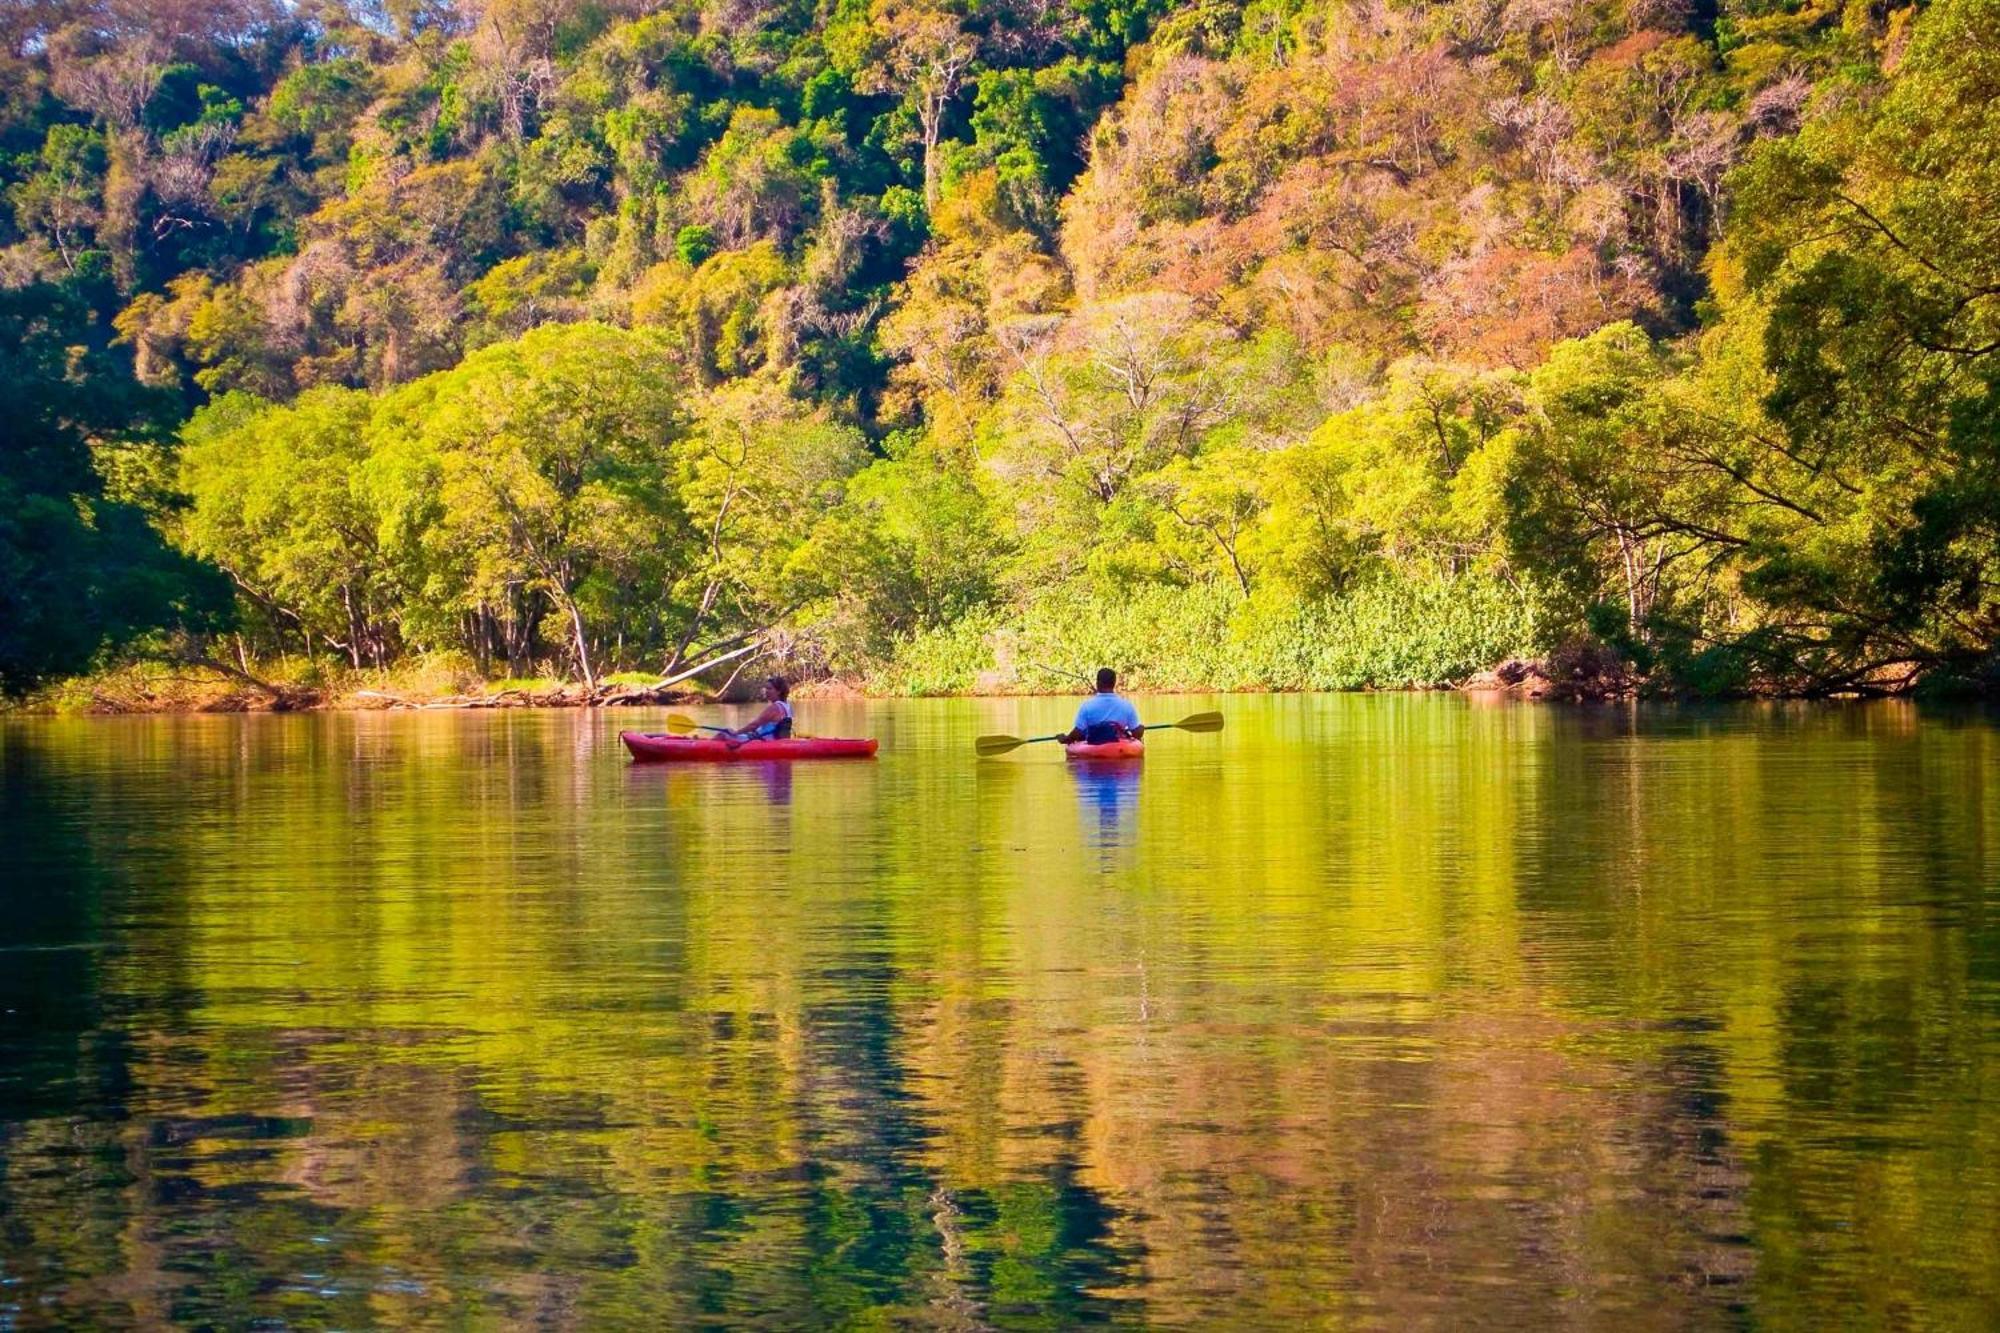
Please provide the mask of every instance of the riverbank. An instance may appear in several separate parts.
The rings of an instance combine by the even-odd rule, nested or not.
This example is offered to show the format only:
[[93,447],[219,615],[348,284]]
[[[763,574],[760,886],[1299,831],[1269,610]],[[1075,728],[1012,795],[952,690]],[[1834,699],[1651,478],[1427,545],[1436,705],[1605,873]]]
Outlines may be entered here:
[[[824,627],[727,651],[669,679],[641,673],[615,674],[591,689],[559,678],[487,681],[470,657],[446,650],[377,670],[352,669],[319,657],[195,652],[176,659],[132,663],[50,685],[20,705],[32,712],[77,714],[653,704],[725,695],[773,669],[807,682],[801,693],[896,697],[1061,695],[1087,689],[1097,667],[1112,664],[1138,692],[1278,693],[1451,688],[1496,664],[1530,657],[1540,643],[1535,600],[1525,589],[1469,575],[1448,585],[1375,584],[1354,589],[1337,601],[1243,598],[1230,587],[1144,587],[1114,598],[1059,588],[1013,611],[990,606],[890,642],[849,642]],[[824,679],[828,662],[848,664],[833,680]]]
[[1159,626],[1122,652],[1112,634],[1082,644],[1012,625],[919,638],[878,671],[815,678],[810,667],[778,655],[737,673],[729,663],[664,680],[635,671],[613,675],[592,686],[554,677],[485,680],[468,663],[448,656],[414,661],[386,671],[352,670],[298,657],[246,664],[141,661],[53,684],[13,706],[15,712],[68,715],[658,706],[748,699],[753,682],[772,669],[792,677],[798,699],[1068,696],[1087,691],[1097,664],[1118,666],[1128,694],[1260,694],[1463,691],[1530,701],[1601,702],[1641,698],[1863,697],[1910,693],[1919,684],[1912,675],[1857,683],[1847,690],[1809,691],[1746,679],[1724,689],[1696,689],[1664,672],[1645,673],[1608,646],[1585,639],[1571,640],[1545,653],[1501,652],[1477,660],[1466,643],[1425,658],[1407,650],[1416,634],[1363,636],[1299,635],[1279,664],[1300,658],[1327,670],[1294,672],[1256,670],[1259,645],[1228,637],[1227,625],[1217,625],[1213,652],[1198,656],[1181,630],[1166,644]]
[[[688,688],[686,682],[665,686],[630,672],[588,687],[579,682],[536,678],[483,681],[421,667],[387,672],[263,671],[238,675],[157,663],[135,663],[51,685],[13,706],[11,711],[37,715],[106,716],[162,714],[664,706],[721,702],[739,695]],[[1551,659],[1513,659],[1461,681],[1427,685],[1362,686],[1348,692],[1463,690],[1537,701],[1597,701],[1638,696],[1641,684],[1621,670],[1586,670],[1552,655]],[[1029,678],[986,675],[977,688],[913,692],[884,687],[884,680],[846,677],[799,681],[794,691],[798,699],[1068,696],[1088,690],[1088,678],[1051,670]],[[1286,694],[1298,690],[1177,683],[1161,685],[1137,682],[1127,692],[1137,695],[1181,693]]]
[[417,663],[385,672],[341,670],[293,659],[236,670],[157,662],[135,662],[49,685],[14,706],[12,711],[50,715],[111,715],[144,714],[646,706],[706,701],[711,696],[682,682],[663,685],[654,678],[626,672],[591,685],[545,677],[486,680],[451,664]]

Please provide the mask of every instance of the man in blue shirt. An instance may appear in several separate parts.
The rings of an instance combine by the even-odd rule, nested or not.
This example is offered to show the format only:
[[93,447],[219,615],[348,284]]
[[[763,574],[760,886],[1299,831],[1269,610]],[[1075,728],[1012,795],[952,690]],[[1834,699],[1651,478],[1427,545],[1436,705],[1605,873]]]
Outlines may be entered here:
[[1101,744],[1125,738],[1138,739],[1144,731],[1134,704],[1116,693],[1116,673],[1109,667],[1099,669],[1096,678],[1096,693],[1085,700],[1078,709],[1072,731],[1058,738],[1065,743],[1083,742]]

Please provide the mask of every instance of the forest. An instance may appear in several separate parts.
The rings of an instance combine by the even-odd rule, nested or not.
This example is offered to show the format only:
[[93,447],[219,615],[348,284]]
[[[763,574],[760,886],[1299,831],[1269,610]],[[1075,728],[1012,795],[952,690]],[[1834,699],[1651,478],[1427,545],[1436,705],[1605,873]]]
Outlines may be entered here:
[[791,671],[905,693],[1054,688],[1103,659],[1146,688],[1341,688],[1447,684],[1515,656],[1615,663],[1654,690],[1690,695],[1989,692],[2000,686],[2000,0],[1191,0],[24,0],[0,14],[0,694],[143,659],[313,680],[427,669],[479,680],[673,675],[746,644]]

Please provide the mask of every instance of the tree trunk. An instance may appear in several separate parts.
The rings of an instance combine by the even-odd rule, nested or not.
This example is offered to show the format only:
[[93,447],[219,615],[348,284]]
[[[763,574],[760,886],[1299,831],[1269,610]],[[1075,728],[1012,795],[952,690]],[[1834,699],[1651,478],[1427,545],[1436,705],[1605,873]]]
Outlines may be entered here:
[[1635,636],[1639,631],[1641,618],[1639,579],[1631,536],[1622,530],[1618,534],[1621,558],[1628,595],[1628,627]]
[[342,585],[342,594],[348,625],[348,637],[347,650],[352,668],[358,671],[362,665],[362,647],[363,633],[359,615],[354,600],[351,585]]
[[942,165],[938,149],[941,138],[943,119],[957,90],[959,74],[956,66],[946,65],[934,69],[929,73],[936,84],[920,93],[918,109],[924,149],[924,197],[927,212],[935,209],[941,188]]
[[1242,593],[1246,599],[1251,595],[1250,583],[1238,556],[1234,543],[1221,543],[1229,560]]
[[924,159],[924,198],[927,213],[935,209],[940,190],[941,165],[938,160],[938,143],[940,135],[942,108],[935,112],[927,111],[922,118],[923,122]]
[[525,676],[528,644],[528,623],[518,584],[509,587],[508,606],[508,618],[505,637],[508,662],[508,675],[514,679]]
[[586,688],[595,688],[596,681],[588,650],[586,627],[579,607],[565,587],[561,594],[563,603],[572,625],[575,653]]
[[706,585],[700,605],[688,623],[683,634],[664,668],[665,674],[671,674],[679,668],[699,628],[706,620],[720,587],[720,580],[712,580]]

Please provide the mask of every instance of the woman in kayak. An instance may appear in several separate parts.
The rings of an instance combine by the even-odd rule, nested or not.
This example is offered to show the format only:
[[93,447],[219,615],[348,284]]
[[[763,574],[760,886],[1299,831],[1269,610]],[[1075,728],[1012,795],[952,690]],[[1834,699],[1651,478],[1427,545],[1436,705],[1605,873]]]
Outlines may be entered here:
[[720,731],[720,738],[734,745],[750,740],[773,739],[788,739],[792,736],[793,714],[788,700],[789,684],[783,677],[771,676],[761,688],[760,696],[766,703],[764,710],[745,728]]
[[1080,705],[1071,731],[1056,738],[1066,744],[1081,742],[1103,744],[1122,739],[1139,739],[1143,734],[1144,728],[1132,703],[1116,693],[1116,673],[1106,666],[1097,672],[1095,693]]

